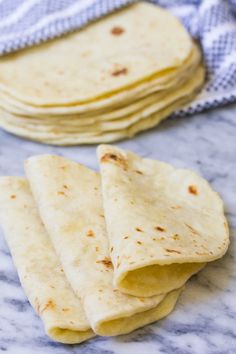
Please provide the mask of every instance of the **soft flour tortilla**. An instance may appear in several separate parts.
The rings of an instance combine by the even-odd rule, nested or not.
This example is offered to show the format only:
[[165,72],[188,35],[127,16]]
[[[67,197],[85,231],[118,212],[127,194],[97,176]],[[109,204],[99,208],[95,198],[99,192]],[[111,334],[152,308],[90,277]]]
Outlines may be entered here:
[[205,262],[212,261],[223,256],[228,248],[229,240],[228,226],[224,214],[222,201],[205,180],[189,170],[175,169],[171,165],[148,159],[143,159],[132,153],[110,146],[103,145],[98,148],[98,154],[101,168],[103,200],[108,233],[110,238],[111,256],[114,267],[114,285],[123,292],[137,296],[150,296],[170,291],[181,286],[192,275],[201,269]]
[[165,92],[160,98],[158,94],[150,97],[147,103],[141,101],[139,105],[136,102],[137,109],[133,114],[129,114],[129,109],[127,109],[127,114],[123,109],[123,116],[117,117],[114,113],[114,117],[110,112],[110,121],[106,115],[99,115],[91,119],[87,118],[83,119],[74,119],[66,118],[58,120],[49,118],[45,119],[31,119],[27,117],[18,116],[11,114],[4,110],[0,111],[1,119],[6,121],[11,124],[14,124],[30,131],[44,132],[49,133],[51,132],[56,133],[77,133],[79,134],[83,132],[100,134],[106,131],[114,131],[128,128],[139,121],[145,119],[168,106],[179,101],[179,100],[192,94],[201,87],[204,79],[204,71],[203,67],[199,67],[194,76],[188,80],[179,87],[176,87],[169,92]]
[[154,321],[168,314],[172,310],[181,290],[169,294],[146,298],[138,298],[121,293],[112,286],[113,270],[109,255],[109,247],[102,205],[99,174],[81,165],[58,156],[48,155],[31,157],[25,165],[27,175],[43,221],[61,261],[66,275],[76,294],[81,297],[86,314],[95,333],[106,336],[124,334],[146,324]]
[[123,102],[121,107],[112,106],[107,110],[102,110],[102,109],[84,113],[71,114],[65,110],[64,115],[56,115],[52,114],[42,115],[28,115],[28,113],[20,113],[16,110],[12,110],[12,106],[8,103],[3,104],[0,97],[0,105],[4,111],[9,112],[10,115],[15,116],[18,120],[22,120],[25,124],[31,123],[36,124],[40,123],[46,126],[49,125],[58,124],[85,126],[105,121],[117,120],[130,115],[136,113],[154,103],[160,102],[177,91],[181,90],[184,85],[189,82],[193,82],[195,77],[199,77],[200,76],[199,72],[203,71],[202,67],[199,64],[198,67],[194,67],[194,69],[186,75],[182,77],[172,87],[159,91],[158,90],[139,99],[133,98],[132,102],[128,103]]
[[43,107],[35,106],[19,101],[5,93],[0,91],[0,106],[5,109],[15,114],[31,115],[43,118],[49,115],[52,120],[54,116],[60,116],[78,114],[82,117],[94,114],[95,115],[116,110],[125,106],[132,107],[135,101],[141,102],[140,100],[144,99],[149,95],[157,92],[161,95],[163,91],[165,91],[177,86],[183,81],[190,77],[199,65],[201,60],[200,50],[194,43],[192,50],[189,56],[182,66],[175,69],[165,71],[160,75],[136,86],[127,88],[126,89],[111,96],[85,104],[76,104],[69,106],[57,106]]
[[122,9],[72,34],[63,37],[20,52],[4,56],[0,61],[0,90],[9,94],[18,100],[34,105],[45,106],[74,104],[91,102],[114,94],[131,86],[135,87],[163,72],[181,66],[191,53],[192,47],[191,38],[178,19],[166,11],[155,5],[141,2]]
[[[173,103],[153,114],[146,116],[153,107],[148,107],[146,113],[137,114],[132,116],[133,117],[125,119],[122,123],[123,128],[112,131],[96,131],[96,127],[94,131],[84,131],[80,132],[72,131],[66,131],[60,132],[60,127],[54,129],[56,131],[47,131],[47,127],[42,128],[45,131],[36,130],[34,126],[19,125],[14,123],[14,120],[9,120],[9,114],[4,115],[4,111],[0,117],[0,126],[9,132],[30,139],[54,145],[67,145],[84,144],[107,143],[129,137],[129,138],[141,131],[153,127],[166,118],[177,109],[181,107],[186,103],[192,100],[200,88],[204,79],[204,73],[202,70],[200,76],[196,76],[194,80],[194,85],[193,92],[184,94],[184,97],[178,99]],[[132,124],[125,129],[123,126],[129,124],[129,119],[131,121],[137,122]]]
[[102,133],[94,133],[88,132],[74,133],[62,132],[64,133],[46,132],[42,132],[32,129],[27,128],[14,124],[8,122],[0,117],[0,126],[7,131],[16,135],[35,141],[52,145],[67,146],[81,144],[91,144],[106,143],[132,137],[141,131],[153,127],[158,124],[176,110],[183,106],[186,103],[190,101],[193,97],[192,95],[183,99],[173,104],[143,120],[142,120],[137,123],[132,125],[127,129],[123,129],[115,131],[109,131]]
[[49,238],[40,219],[27,182],[24,178],[10,177],[4,177],[0,179],[0,222],[4,229],[6,238],[22,285],[31,304],[42,320],[46,331],[49,336],[56,341],[70,344],[75,343],[79,343],[94,336],[84,312],[80,300],[76,297],[67,281]]

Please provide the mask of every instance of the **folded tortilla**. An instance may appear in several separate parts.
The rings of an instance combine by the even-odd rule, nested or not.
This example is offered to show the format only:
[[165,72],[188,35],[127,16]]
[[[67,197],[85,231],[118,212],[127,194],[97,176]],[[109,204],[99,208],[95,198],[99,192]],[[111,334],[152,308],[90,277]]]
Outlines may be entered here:
[[183,285],[191,275],[202,269],[205,263],[214,260],[223,256],[228,248],[229,240],[228,226],[223,209],[223,203],[218,194],[213,191],[208,182],[191,171],[182,169],[177,169],[165,163],[148,159],[144,159],[130,152],[125,151],[112,146],[102,145],[98,149],[102,180],[103,203],[110,242],[111,257],[114,268],[114,285],[122,292],[136,296],[152,296],[170,291]]
[[47,334],[54,340],[59,342],[68,344],[79,343],[94,336],[95,335],[91,329],[80,301],[75,295],[71,287],[65,277],[63,270],[44,227],[39,217],[38,212],[27,182],[24,178],[12,177],[2,177],[0,180],[0,222],[5,232],[5,236],[8,244],[23,288],[31,304],[42,320]]
[[179,289],[166,295],[164,294],[148,298],[135,297],[123,294],[113,287],[112,283],[113,275],[113,269],[109,254],[109,247],[103,210],[100,186],[100,176],[95,172],[81,165],[58,156],[47,155],[33,157],[27,160],[25,166],[27,176],[42,219],[49,234],[62,264],[67,277],[76,294],[81,298],[86,314],[95,333],[106,336],[124,334],[167,315],[173,308],[182,289]]

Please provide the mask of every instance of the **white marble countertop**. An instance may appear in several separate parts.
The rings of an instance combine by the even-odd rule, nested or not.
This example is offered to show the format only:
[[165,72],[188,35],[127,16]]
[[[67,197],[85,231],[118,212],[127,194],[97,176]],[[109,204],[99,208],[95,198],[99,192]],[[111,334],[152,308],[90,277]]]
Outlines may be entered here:
[[[0,353],[19,354],[132,354],[155,354],[159,353],[178,354],[236,354],[236,265],[235,258],[236,244],[235,239],[236,231],[236,105],[181,119],[170,119],[164,122],[156,129],[142,134],[131,140],[116,144],[133,151],[143,156],[163,160],[179,167],[191,168],[197,171],[209,181],[224,199],[226,211],[231,230],[231,244],[227,255],[221,260],[211,263],[200,273],[189,281],[174,311],[167,318],[138,330],[128,335],[115,338],[98,337],[79,345],[68,346],[57,344],[49,340],[44,333],[41,322],[30,306],[21,288],[7,247],[0,233]],[[23,140],[0,131],[0,175],[23,175],[22,161],[33,154],[48,153],[56,153],[83,163],[92,168],[97,168],[95,146],[83,147],[52,147]]]

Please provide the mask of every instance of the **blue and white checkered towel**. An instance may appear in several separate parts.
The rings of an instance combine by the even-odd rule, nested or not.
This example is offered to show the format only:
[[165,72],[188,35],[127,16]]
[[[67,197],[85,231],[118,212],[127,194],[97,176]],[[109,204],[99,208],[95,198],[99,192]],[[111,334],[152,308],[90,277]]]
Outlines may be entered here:
[[[194,101],[176,114],[183,115],[199,112],[207,108],[219,106],[231,102],[236,102],[236,0],[152,0],[152,2],[163,6],[180,18],[193,37],[201,43],[208,72],[208,80],[203,90]],[[16,0],[0,0],[0,54],[8,53],[58,36],[81,27],[93,20],[130,3],[137,1],[133,0]]]

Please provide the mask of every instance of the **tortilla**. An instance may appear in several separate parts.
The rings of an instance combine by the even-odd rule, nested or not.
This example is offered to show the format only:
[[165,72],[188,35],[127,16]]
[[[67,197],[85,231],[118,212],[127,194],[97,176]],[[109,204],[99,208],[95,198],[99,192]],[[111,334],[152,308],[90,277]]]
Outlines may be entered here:
[[99,175],[86,167],[58,156],[50,155],[34,156],[27,160],[25,166],[27,176],[42,219],[53,243],[67,277],[76,294],[81,297],[84,308],[92,328],[96,333],[104,336],[124,334],[167,315],[173,308],[181,290],[179,289],[169,294],[164,294],[148,298],[138,298],[123,294],[112,286],[113,273],[112,264],[109,257],[109,247],[102,205]]
[[177,107],[180,108],[183,104],[188,102],[190,100],[185,98],[179,102],[173,104],[160,111],[146,119],[137,123],[133,125],[127,129],[123,129],[115,131],[108,131],[101,134],[85,132],[79,133],[70,133],[66,132],[62,133],[54,132],[42,132],[32,129],[31,130],[27,128],[16,125],[3,120],[2,121],[0,115],[0,126],[9,132],[22,137],[36,141],[53,145],[65,145],[65,146],[81,144],[95,144],[100,143],[111,142],[123,139],[127,137],[131,137],[143,130],[154,126],[159,123],[164,119],[174,112]]
[[[124,118],[124,116],[129,116],[133,114],[137,113],[142,109],[146,108],[154,103],[164,104],[161,102],[177,91],[182,91],[188,83],[194,82],[193,78],[183,77],[178,82],[178,83],[169,89],[152,93],[138,100],[133,100],[130,104],[119,107],[111,107],[112,111],[95,110],[97,111],[85,114],[78,113],[76,114],[68,114],[68,112],[62,115],[52,115],[50,114],[42,116],[35,115],[30,115],[27,113],[19,113],[13,109],[13,110],[9,103],[3,104],[0,102],[3,111],[16,118],[16,120],[20,122],[22,121],[26,124],[40,124],[45,126],[52,125],[63,125],[67,126],[69,125],[83,127],[97,123],[103,123],[103,121],[112,121]],[[195,68],[193,72],[195,77],[200,78],[201,67],[200,69]]]
[[62,117],[74,114],[78,114],[82,117],[93,114],[96,116],[98,113],[110,112],[120,108],[126,107],[126,109],[136,101],[140,102],[144,98],[153,93],[159,92],[161,94],[165,91],[177,86],[181,83],[189,78],[199,65],[201,60],[201,56],[200,51],[197,45],[193,44],[193,48],[189,56],[182,66],[175,69],[169,70],[155,78],[146,82],[140,84],[136,87],[130,87],[109,97],[85,104],[76,104],[69,106],[61,106],[39,107],[33,106],[28,103],[27,104],[17,100],[13,97],[8,95],[5,93],[0,91],[0,105],[4,108],[15,114],[28,115],[45,118],[48,114],[52,120],[53,117],[58,115]]
[[180,67],[189,56],[193,47],[191,38],[178,19],[165,10],[155,5],[143,2],[134,4],[91,24],[79,31],[49,42],[15,53],[4,56],[0,61],[0,90],[23,102],[38,106],[62,106],[74,104],[82,104],[102,99],[122,91],[130,87],[135,87],[160,75],[166,71]]
[[56,133],[77,133],[78,135],[82,133],[99,134],[108,131],[114,131],[128,128],[132,125],[147,118],[153,114],[176,102],[185,97],[185,98],[191,96],[201,87],[204,77],[204,71],[202,67],[199,67],[194,77],[188,80],[180,87],[176,87],[168,92],[159,97],[159,94],[149,97],[148,103],[144,102],[136,103],[137,109],[134,113],[129,114],[129,110],[123,113],[125,115],[118,116],[110,114],[110,117],[103,115],[95,117],[89,120],[89,118],[81,119],[60,119],[60,120],[48,118],[33,120],[28,117],[17,116],[9,113],[3,110],[1,112],[1,119],[6,121],[14,125],[33,131],[37,128],[37,132]]
[[[5,113],[5,118],[0,116],[0,126],[6,130],[14,134],[34,140],[54,145],[92,144],[104,142],[110,142],[122,139],[126,137],[131,137],[143,130],[148,129],[156,125],[166,118],[177,109],[179,109],[186,103],[190,101],[197,92],[202,84],[204,77],[204,73],[200,70],[200,75],[195,77],[192,84],[192,91],[189,95],[183,90],[172,97],[177,97],[183,95],[184,97],[178,99],[174,102],[166,107],[148,116],[153,108],[152,106],[148,107],[146,113],[142,112],[129,117],[121,122],[117,121],[116,127],[122,124],[121,129],[104,131],[94,128],[94,131],[87,131],[77,132],[72,129],[60,129],[59,126],[50,130],[45,126],[40,132],[40,129],[35,129],[34,125],[30,126],[25,124],[21,125],[15,124],[14,119],[9,120],[10,115]],[[128,125],[128,128],[123,127]]]
[[79,343],[94,336],[84,312],[81,302],[74,294],[64,275],[59,261],[52,246],[51,242],[40,219],[27,182],[24,178],[14,177],[2,177],[0,180],[0,221],[5,232],[5,236],[8,244],[23,288],[31,304],[42,320],[47,334],[54,340],[59,342],[68,344]]
[[110,146],[103,145],[98,148],[98,153],[101,169],[103,202],[111,250],[111,257],[114,268],[114,275],[113,284],[122,292],[136,296],[150,296],[168,292],[183,285],[191,275],[202,269],[205,263],[223,257],[229,245],[229,235],[227,223],[223,209],[223,203],[217,193],[213,191],[208,182],[190,170],[177,169],[165,163],[149,159],[144,159],[132,153]]

